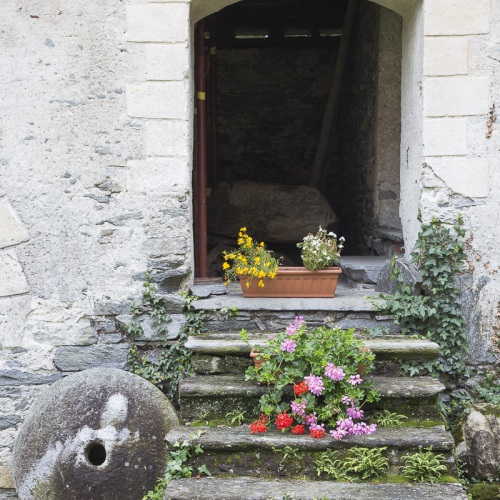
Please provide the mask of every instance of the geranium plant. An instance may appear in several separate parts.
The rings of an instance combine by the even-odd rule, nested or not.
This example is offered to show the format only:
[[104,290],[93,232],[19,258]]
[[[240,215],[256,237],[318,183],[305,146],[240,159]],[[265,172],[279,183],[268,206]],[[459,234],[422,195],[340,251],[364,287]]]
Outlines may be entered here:
[[304,266],[308,269],[313,271],[325,269],[338,264],[340,260],[340,255],[344,245],[345,240],[342,236],[337,240],[336,234],[332,232],[328,232],[320,226],[318,232],[314,235],[309,233],[303,240],[303,242],[296,244],[301,250],[301,256]]
[[253,279],[258,279],[258,287],[265,287],[264,278],[274,279],[278,271],[279,259],[275,258],[273,252],[266,249],[264,242],[258,242],[248,235],[246,227],[242,227],[239,232],[239,236],[237,241],[239,246],[237,250],[233,252],[223,251],[224,262],[222,266],[224,273],[224,280],[226,284],[240,276],[248,276],[246,286],[249,287]]
[[[365,380],[365,375],[373,369],[374,355],[365,345],[354,336],[354,329],[344,330],[322,326],[307,330],[303,317],[296,317],[294,322],[289,325],[285,331],[270,336],[267,345],[258,348],[260,355],[265,361],[260,368],[251,367],[246,370],[246,380],[252,380],[268,385],[268,392],[260,398],[261,420],[264,415],[275,421],[280,430],[291,429],[292,433],[302,434],[308,426],[310,435],[317,438],[324,437],[329,434],[335,439],[341,439],[348,435],[370,434],[376,431],[376,424],[368,425],[362,421],[364,415],[363,404],[378,400],[378,392],[374,390],[371,382]],[[248,334],[243,329],[240,336],[248,342]]]

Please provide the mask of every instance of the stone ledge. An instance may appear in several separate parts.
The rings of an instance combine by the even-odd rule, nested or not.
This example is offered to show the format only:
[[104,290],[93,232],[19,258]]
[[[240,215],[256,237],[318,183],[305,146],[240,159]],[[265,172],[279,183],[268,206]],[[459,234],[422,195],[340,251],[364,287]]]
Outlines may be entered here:
[[[344,449],[356,446],[373,447],[386,446],[398,449],[418,449],[419,446],[426,447],[432,446],[434,451],[448,451],[453,449],[454,445],[453,436],[441,426],[430,428],[380,428],[372,435],[351,436],[339,441],[328,439],[313,439],[307,435],[294,435],[290,433],[282,433],[276,430],[270,430],[263,434],[252,434],[247,426],[239,427],[200,427],[196,430],[207,431],[197,440],[205,451],[218,450],[225,450],[272,449],[276,448],[281,449],[287,446],[302,450],[313,451],[323,451],[327,449]],[[172,444],[176,441],[189,440],[193,432],[193,427],[182,426],[172,428],[166,436],[166,441]]]
[[[389,336],[373,338],[368,338],[361,336],[357,337],[376,354],[377,358],[382,359],[397,357],[401,359],[430,358],[435,358],[439,352],[439,345],[427,339],[414,339],[402,336]],[[216,333],[191,337],[190,336],[185,346],[196,353],[217,355],[224,356],[247,355],[251,350],[251,346],[266,344],[268,334],[264,333],[250,336],[249,341],[250,345],[241,340],[239,334],[219,334]]]
[[[234,375],[195,376],[182,380],[180,384],[181,398],[205,397],[209,396],[218,397],[258,397],[267,392],[267,387],[253,382],[245,382],[243,373]],[[435,397],[446,388],[438,381],[430,377],[391,377],[373,376],[367,378],[373,381],[375,388],[379,391],[381,398],[390,399],[406,398],[411,399],[430,398]]]
[[414,499],[467,500],[467,496],[460,484],[405,484],[339,483],[331,481],[284,481],[280,480],[270,481],[243,477],[233,479],[215,479],[211,478],[195,479],[181,479],[171,482],[164,496],[164,500],[212,500],[216,499],[233,500],[267,500],[271,498],[281,498],[288,493],[296,500],[310,500],[314,498],[327,498],[347,500],[409,500]]

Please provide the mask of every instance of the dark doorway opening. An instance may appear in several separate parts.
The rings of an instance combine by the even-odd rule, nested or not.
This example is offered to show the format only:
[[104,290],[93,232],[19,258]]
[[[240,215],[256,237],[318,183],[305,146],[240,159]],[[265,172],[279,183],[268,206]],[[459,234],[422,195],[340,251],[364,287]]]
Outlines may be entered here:
[[[388,255],[397,250],[402,238],[399,217],[399,173],[401,22],[397,15],[365,0],[357,1],[350,26],[347,19],[349,0],[245,0],[224,9],[198,24],[196,56],[197,95],[195,170],[197,271],[199,276],[218,274],[217,256],[234,242],[239,226],[246,226],[249,232],[289,258],[289,264],[298,264],[295,244],[319,221],[346,237],[346,255]],[[305,195],[296,201],[301,204],[300,214],[288,219],[286,198],[293,186],[311,186],[319,192],[332,211],[327,214],[312,205],[315,195]],[[347,30],[349,36],[341,78],[323,147],[322,167],[315,174],[328,106],[338,72],[339,53]],[[266,213],[248,205],[264,191],[263,185],[271,186]],[[292,233],[291,228],[303,229],[302,236],[276,238],[277,224]],[[205,215],[204,200],[209,208]],[[202,90],[198,81],[204,78]]]

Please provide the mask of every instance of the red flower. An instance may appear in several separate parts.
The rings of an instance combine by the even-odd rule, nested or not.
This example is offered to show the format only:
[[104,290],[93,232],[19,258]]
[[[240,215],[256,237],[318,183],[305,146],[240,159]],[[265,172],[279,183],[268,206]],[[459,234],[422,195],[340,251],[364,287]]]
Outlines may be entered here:
[[276,423],[278,430],[283,431],[284,431],[291,427],[293,423],[293,418],[290,414],[289,416],[285,410],[283,413],[278,414],[276,421]]
[[291,430],[292,434],[300,435],[304,434],[305,430],[305,429],[304,425],[297,425],[293,427],[292,428]]
[[294,387],[294,391],[296,396],[299,396],[307,392],[308,390],[308,386],[306,382],[304,381],[299,384],[295,384]]
[[263,414],[260,414],[260,418],[256,421],[250,424],[251,433],[254,434],[257,432],[260,433],[267,431],[267,426],[265,425],[269,422],[269,418]]
[[327,435],[325,430],[320,428],[318,429],[310,429],[310,435],[314,438],[322,438],[326,436]]

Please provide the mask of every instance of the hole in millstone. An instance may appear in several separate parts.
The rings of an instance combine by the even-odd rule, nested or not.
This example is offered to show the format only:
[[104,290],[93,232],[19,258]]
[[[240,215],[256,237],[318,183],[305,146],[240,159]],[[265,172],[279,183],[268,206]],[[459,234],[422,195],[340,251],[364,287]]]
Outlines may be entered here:
[[95,442],[90,444],[87,448],[85,453],[86,455],[87,461],[91,464],[95,466],[100,466],[105,462],[106,458],[106,449],[102,443]]

